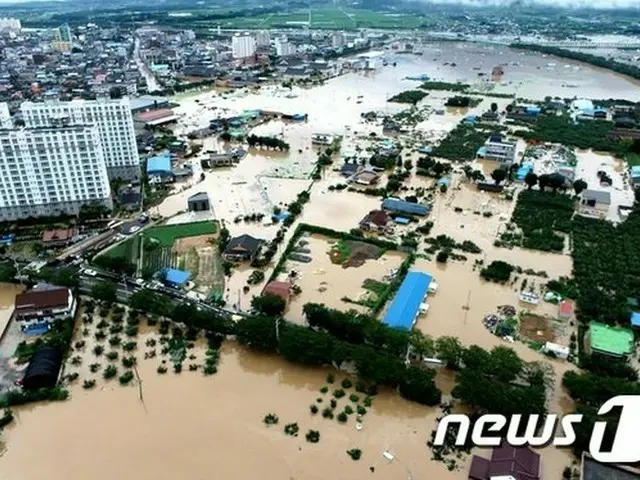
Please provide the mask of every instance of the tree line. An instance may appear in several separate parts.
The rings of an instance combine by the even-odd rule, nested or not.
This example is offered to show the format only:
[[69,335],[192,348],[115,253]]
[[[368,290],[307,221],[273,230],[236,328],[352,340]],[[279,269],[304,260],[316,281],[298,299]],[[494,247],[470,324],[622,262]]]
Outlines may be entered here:
[[578,51],[574,51],[556,47],[538,45],[534,44],[515,43],[510,45],[511,48],[536,52],[579,61],[603,68],[611,70],[617,73],[629,76],[635,79],[640,79],[640,68],[634,65],[624,63],[608,58]]
[[247,143],[252,147],[256,146],[259,147],[264,147],[286,151],[290,150],[290,145],[286,142],[280,139],[274,137],[264,136],[257,136],[252,134],[247,137]]

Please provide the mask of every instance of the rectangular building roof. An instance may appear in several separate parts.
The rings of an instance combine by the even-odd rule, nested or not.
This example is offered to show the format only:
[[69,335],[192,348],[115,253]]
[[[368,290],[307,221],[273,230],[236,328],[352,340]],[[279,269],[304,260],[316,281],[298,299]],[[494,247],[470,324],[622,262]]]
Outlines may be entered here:
[[151,157],[147,160],[147,174],[162,172],[170,173],[172,169],[171,168],[171,157],[169,152],[165,152],[157,156]]
[[166,275],[166,282],[175,285],[181,286],[187,283],[191,277],[191,273],[189,271],[185,271],[169,268],[165,269]]
[[422,204],[408,202],[395,198],[385,198],[382,203],[382,209],[389,210],[395,212],[411,214],[423,216],[428,215],[431,209],[430,206],[420,205]]
[[405,330],[411,330],[418,312],[432,280],[432,276],[423,272],[415,271],[411,271],[406,276],[394,298],[384,318],[383,323],[390,327]]
[[590,323],[590,340],[592,349],[605,353],[620,356],[627,355],[632,352],[634,343],[634,336],[631,330],[624,328],[619,328],[596,322]]
[[630,320],[631,324],[636,327],[640,327],[640,312],[633,312],[631,315]]
[[56,287],[44,290],[31,290],[23,293],[16,296],[15,303],[16,312],[22,313],[43,309],[65,307],[68,303],[69,289],[62,287]]

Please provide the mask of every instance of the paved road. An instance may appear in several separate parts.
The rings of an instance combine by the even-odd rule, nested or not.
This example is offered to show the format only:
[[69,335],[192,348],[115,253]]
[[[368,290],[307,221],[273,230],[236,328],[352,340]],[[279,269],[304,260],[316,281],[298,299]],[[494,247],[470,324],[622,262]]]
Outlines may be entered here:
[[[117,283],[117,298],[119,303],[127,303],[132,294],[144,288],[137,284],[133,279],[120,276],[107,272],[101,271],[97,271],[99,275],[95,276],[80,275],[80,290],[84,293],[90,293],[93,285],[105,280],[109,280]],[[167,296],[176,304],[184,302],[189,302],[194,304],[201,309],[211,311],[225,317],[238,316],[246,316],[248,314],[215,306],[205,302],[197,301],[187,298],[184,292],[168,288],[162,288],[155,291]]]

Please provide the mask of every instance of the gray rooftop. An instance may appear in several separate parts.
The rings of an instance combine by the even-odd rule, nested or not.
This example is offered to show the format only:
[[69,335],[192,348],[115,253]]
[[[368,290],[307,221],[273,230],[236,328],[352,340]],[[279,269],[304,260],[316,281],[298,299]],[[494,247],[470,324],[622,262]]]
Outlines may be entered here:
[[152,108],[156,105],[160,106],[168,103],[168,99],[166,97],[150,96],[143,96],[139,97],[130,99],[130,108],[135,111],[148,108]]
[[580,480],[640,480],[640,473],[633,468],[619,466],[614,464],[603,464],[596,461],[588,455],[583,455],[582,475]]
[[193,195],[188,198],[188,201],[201,201],[208,200],[208,194],[205,192],[200,192]]
[[588,189],[582,193],[582,198],[585,200],[593,200],[597,203],[602,204],[611,204],[611,196],[609,192],[605,191],[592,190]]

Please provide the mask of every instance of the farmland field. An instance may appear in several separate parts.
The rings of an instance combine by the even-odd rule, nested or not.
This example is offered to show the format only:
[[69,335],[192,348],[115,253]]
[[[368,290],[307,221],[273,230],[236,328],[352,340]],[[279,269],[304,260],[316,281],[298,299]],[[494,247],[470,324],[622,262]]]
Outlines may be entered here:
[[[154,226],[126,240],[103,254],[110,257],[123,257],[139,267],[141,272],[145,270],[156,272],[164,268],[185,268],[193,270],[193,277],[199,277],[197,283],[216,290],[220,290],[224,284],[222,268],[217,264],[221,263],[216,250],[207,241],[208,236],[217,233],[217,223],[208,221],[185,224]],[[190,256],[181,251],[179,245],[192,239],[196,241],[197,246],[206,247],[201,251],[189,251]],[[144,238],[144,246],[141,252],[140,243]],[[139,258],[141,253],[143,265],[139,265]],[[203,271],[198,273],[199,268]]]
[[215,234],[217,230],[216,222],[208,221],[194,223],[171,225],[152,227],[144,232],[144,236],[148,238],[154,238],[163,246],[168,247],[172,247],[175,242],[178,238],[190,237],[204,235]]
[[307,9],[302,9],[274,14],[262,14],[258,16],[250,17],[246,16],[223,19],[219,21],[199,22],[195,14],[193,18],[194,25],[198,28],[211,28],[219,25],[224,28],[266,28],[308,26],[312,28],[334,29],[345,30],[360,28],[418,28],[427,23],[427,19],[419,15],[397,14],[356,9],[342,8],[331,5],[320,5]]

